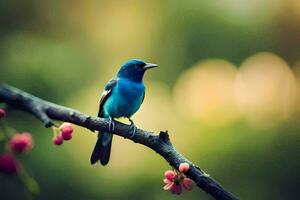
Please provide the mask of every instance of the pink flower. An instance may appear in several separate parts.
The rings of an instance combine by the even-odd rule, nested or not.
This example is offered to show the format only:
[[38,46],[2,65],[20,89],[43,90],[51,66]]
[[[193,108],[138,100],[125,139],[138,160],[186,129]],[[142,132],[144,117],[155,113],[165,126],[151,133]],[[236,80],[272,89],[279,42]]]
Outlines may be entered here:
[[55,136],[54,135],[53,142],[55,145],[62,145],[63,144],[63,140],[64,140],[62,136],[60,134]]
[[23,133],[18,133],[13,136],[10,140],[9,145],[9,149],[16,153],[21,153],[26,152],[26,153],[30,151],[33,147],[33,139],[30,133],[25,132]]
[[173,194],[177,194],[178,195],[182,193],[182,187],[187,190],[191,190],[193,187],[193,181],[185,176],[183,173],[187,171],[188,171],[189,167],[188,163],[181,163],[179,169],[179,171],[168,170],[164,173],[164,177],[165,177],[163,181],[165,184],[163,188],[165,190],[169,191]]
[[6,153],[0,155],[0,172],[2,172],[8,174],[14,174],[19,172],[21,168],[21,166],[19,162],[10,154]]
[[5,117],[6,115],[6,111],[4,109],[0,109],[0,119]]
[[188,163],[184,162],[186,163],[181,163],[179,166],[179,171],[183,173],[187,172],[188,171],[190,167]]
[[64,123],[60,126],[61,134],[64,140],[70,140],[72,137],[73,129],[71,124],[70,123],[66,123],[66,122]]

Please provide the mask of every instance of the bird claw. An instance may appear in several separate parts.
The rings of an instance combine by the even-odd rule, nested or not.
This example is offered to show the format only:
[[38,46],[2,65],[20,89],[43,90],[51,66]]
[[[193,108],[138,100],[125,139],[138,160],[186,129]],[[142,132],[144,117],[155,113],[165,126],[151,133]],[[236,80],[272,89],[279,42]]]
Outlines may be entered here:
[[130,132],[129,130],[130,136],[128,137],[133,138],[135,136],[136,130],[137,128],[132,120],[129,118],[130,123],[131,121],[130,128]]
[[109,116],[109,132],[113,132],[115,127],[114,121],[111,116],[110,118]]

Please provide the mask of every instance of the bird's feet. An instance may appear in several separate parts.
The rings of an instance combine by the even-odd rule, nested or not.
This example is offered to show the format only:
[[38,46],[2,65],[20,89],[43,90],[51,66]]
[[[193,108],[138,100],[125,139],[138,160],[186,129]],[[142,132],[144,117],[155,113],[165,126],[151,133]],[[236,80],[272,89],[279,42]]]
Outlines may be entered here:
[[130,138],[133,138],[135,135],[137,127],[135,125],[133,121],[129,118],[128,118],[131,124],[130,125],[130,133],[129,131],[130,135]]
[[113,132],[115,127],[114,121],[112,117],[109,117],[109,132]]

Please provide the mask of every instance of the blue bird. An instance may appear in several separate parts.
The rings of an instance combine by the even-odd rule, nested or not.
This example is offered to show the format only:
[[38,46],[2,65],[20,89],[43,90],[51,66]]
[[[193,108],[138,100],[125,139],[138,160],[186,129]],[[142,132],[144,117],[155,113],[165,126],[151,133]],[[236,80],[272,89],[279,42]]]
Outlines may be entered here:
[[116,76],[109,81],[106,85],[100,101],[98,117],[105,118],[109,120],[109,127],[110,132],[102,132],[98,132],[98,138],[90,159],[91,164],[95,164],[99,160],[102,165],[106,165],[109,161],[113,135],[109,133],[113,131],[114,127],[114,118],[125,117],[129,119],[130,123],[130,132],[133,137],[136,131],[136,127],[131,119],[131,117],[140,107],[144,99],[145,93],[145,87],[143,81],[143,77],[146,70],[152,68],[159,66],[151,63],[145,63],[143,60],[134,59],[126,62],[120,69]]

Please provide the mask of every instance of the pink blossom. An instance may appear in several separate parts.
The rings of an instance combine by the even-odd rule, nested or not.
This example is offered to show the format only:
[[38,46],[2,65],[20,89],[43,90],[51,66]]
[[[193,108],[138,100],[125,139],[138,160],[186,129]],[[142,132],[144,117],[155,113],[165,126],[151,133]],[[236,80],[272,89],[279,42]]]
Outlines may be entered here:
[[54,135],[53,142],[55,145],[62,145],[63,144],[63,140],[64,140],[62,136],[60,134],[55,136]]
[[67,134],[72,134],[73,132],[73,128],[70,126],[66,126],[62,128],[61,131],[62,133]]
[[188,163],[184,162],[186,163],[181,163],[179,166],[179,171],[184,173],[188,171],[190,167]]
[[186,173],[189,169],[189,164],[187,163],[181,163],[179,167],[179,171],[175,170],[168,170],[164,173],[164,177],[165,177],[163,181],[165,184],[163,188],[165,190],[169,191],[173,194],[177,194],[178,195],[182,193],[182,188],[183,188],[187,190],[191,190],[193,187],[193,181],[189,178],[187,178],[184,174],[185,171]]
[[70,123],[66,123],[66,122],[64,123],[60,126],[61,134],[64,140],[70,140],[72,137],[73,129],[71,124]]
[[72,138],[72,134],[64,133],[66,132],[61,132],[61,136],[62,136],[64,140],[70,140]]
[[14,174],[19,172],[21,168],[21,166],[19,162],[13,157],[13,155],[7,153],[3,153],[5,154],[0,155],[0,172],[2,172],[8,174]]
[[5,117],[6,115],[6,111],[4,109],[0,109],[0,119]]
[[9,145],[9,149],[16,153],[21,153],[26,152],[26,153],[30,151],[33,147],[33,139],[31,134],[26,132],[22,133],[18,133],[13,136],[10,140]]

